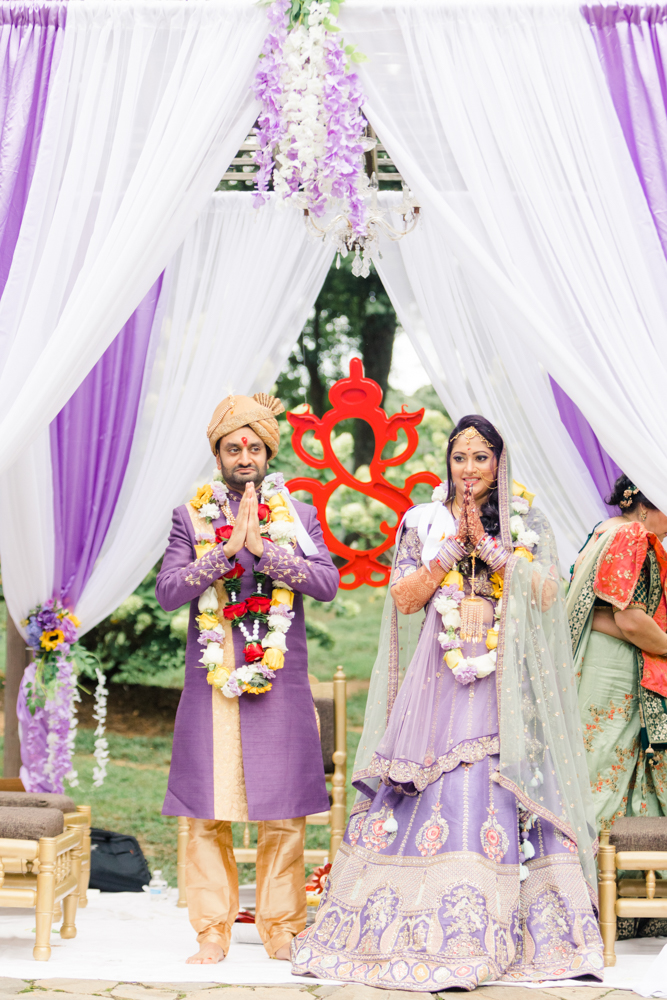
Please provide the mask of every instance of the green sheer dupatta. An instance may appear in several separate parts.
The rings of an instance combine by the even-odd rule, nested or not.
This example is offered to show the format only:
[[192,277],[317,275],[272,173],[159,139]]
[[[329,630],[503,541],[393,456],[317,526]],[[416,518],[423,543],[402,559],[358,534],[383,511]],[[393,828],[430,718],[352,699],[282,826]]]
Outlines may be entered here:
[[[597,842],[594,809],[587,771],[571,647],[570,633],[554,535],[546,517],[535,507],[525,516],[526,526],[540,536],[531,561],[513,552],[505,567],[496,674],[500,733],[500,762],[497,781],[513,792],[523,809],[554,824],[576,843],[585,879],[593,902],[597,905],[597,879],[595,865]],[[504,455],[499,465],[498,481],[502,543],[511,548],[509,521],[512,500],[509,462]]]

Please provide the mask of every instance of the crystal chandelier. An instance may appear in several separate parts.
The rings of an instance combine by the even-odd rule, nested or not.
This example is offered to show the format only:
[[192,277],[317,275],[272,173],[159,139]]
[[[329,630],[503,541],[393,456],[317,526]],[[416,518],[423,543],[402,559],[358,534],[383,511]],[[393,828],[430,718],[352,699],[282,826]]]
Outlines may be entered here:
[[396,228],[387,220],[387,212],[379,208],[378,201],[379,182],[374,171],[368,182],[368,191],[370,198],[366,219],[366,232],[363,236],[355,231],[348,217],[342,214],[336,215],[328,224],[323,226],[318,223],[308,209],[303,209],[305,222],[310,233],[324,241],[328,238],[333,242],[337,252],[336,266],[340,268],[340,257],[346,258],[349,253],[354,253],[352,272],[354,276],[368,277],[371,261],[383,258],[380,249],[380,239],[381,235],[395,242],[412,232],[418,223],[420,210],[417,200],[404,182],[402,182],[403,201],[390,210],[402,218],[403,226],[400,230]]

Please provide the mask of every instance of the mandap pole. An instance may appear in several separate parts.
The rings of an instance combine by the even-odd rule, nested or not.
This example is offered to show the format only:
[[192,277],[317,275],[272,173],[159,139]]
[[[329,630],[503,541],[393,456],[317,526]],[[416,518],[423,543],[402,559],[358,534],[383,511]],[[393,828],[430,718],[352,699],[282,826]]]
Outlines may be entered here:
[[5,723],[4,748],[4,766],[3,773],[5,778],[19,777],[21,762],[16,707],[21,680],[25,669],[30,660],[25,642],[8,612],[7,614],[5,684],[4,701]]

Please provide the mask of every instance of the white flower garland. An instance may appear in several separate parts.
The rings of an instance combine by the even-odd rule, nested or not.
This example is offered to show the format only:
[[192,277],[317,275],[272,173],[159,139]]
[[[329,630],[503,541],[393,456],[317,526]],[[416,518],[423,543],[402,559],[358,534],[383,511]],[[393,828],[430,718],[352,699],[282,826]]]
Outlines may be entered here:
[[[76,681],[76,677],[73,676],[71,706],[70,710],[69,729],[67,737],[67,750],[71,761],[73,760],[78,724],[78,713],[77,704],[81,702],[81,698]],[[78,771],[72,766],[70,770],[65,776],[69,786],[73,788],[79,786]]]
[[[454,570],[446,575],[438,595],[434,600],[435,609],[441,615],[443,628],[437,638],[444,651],[444,661],[460,683],[467,684],[487,676],[496,669],[498,635],[502,603],[502,598],[497,599],[494,609],[494,626],[487,630],[486,644],[489,652],[473,657],[466,657],[462,654],[460,634],[461,618],[458,606],[464,598],[463,577],[458,571]],[[510,505],[513,514],[510,518],[510,529],[515,550],[521,550],[521,556],[532,561],[533,557],[532,551],[539,542],[539,535],[526,527],[524,520],[530,509],[530,503],[522,496],[513,496]],[[433,489],[432,501],[445,503],[449,490],[444,482]]]
[[[266,616],[267,632],[261,642],[264,653],[260,660],[241,665],[230,672],[224,665],[224,629],[218,618],[219,602],[214,585],[210,587],[199,597],[197,623],[205,646],[199,662],[208,670],[208,682],[230,698],[246,693],[259,694],[269,690],[276,671],[284,667],[284,655],[287,651],[286,636],[294,616],[292,609],[294,596],[291,586],[283,581],[274,581],[269,609]],[[260,488],[261,498],[271,510],[269,523],[261,528],[261,533],[276,544],[292,551],[296,542],[296,527],[288,492],[281,473],[273,473],[265,478]],[[228,487],[219,479],[214,478],[213,482],[200,488],[195,499],[204,500],[198,511],[209,523],[224,514],[229,520]],[[255,618],[251,633],[239,616],[228,620],[235,621],[246,641],[246,645],[258,644],[261,618]],[[225,584],[232,606],[239,592],[228,578]],[[214,537],[198,537],[206,551],[215,544]]]
[[105,684],[105,676],[100,669],[96,667],[97,685],[95,695],[95,709],[92,717],[98,722],[94,733],[95,737],[94,756],[96,764],[93,770],[93,787],[99,787],[103,785],[107,772],[107,766],[109,757],[108,742],[104,735],[106,726],[108,691]]

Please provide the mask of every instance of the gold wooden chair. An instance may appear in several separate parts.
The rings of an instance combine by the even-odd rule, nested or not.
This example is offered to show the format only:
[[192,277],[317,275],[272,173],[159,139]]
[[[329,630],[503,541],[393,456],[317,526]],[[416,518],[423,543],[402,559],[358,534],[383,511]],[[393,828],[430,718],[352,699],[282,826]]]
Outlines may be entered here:
[[[332,861],[344,836],[346,819],[347,735],[347,682],[343,667],[338,667],[332,682],[321,682],[309,674],[313,697],[318,714],[326,780],[330,789],[331,805],[329,810],[306,817],[306,824],[329,826],[330,831],[329,847],[322,849],[306,849],[304,855],[306,863],[321,863]],[[185,887],[185,862],[188,839],[188,817],[179,817],[177,851],[178,907],[187,907]],[[246,822],[243,837],[243,845],[233,849],[237,863],[256,863],[256,848],[250,847],[250,824]]]
[[[69,826],[78,825],[82,827],[82,850],[78,908],[85,908],[87,904],[87,893],[90,877],[91,849],[91,807],[87,805],[76,805],[67,795],[40,793],[27,793],[20,778],[0,778],[0,807],[39,808],[58,808],[65,814],[69,814]],[[62,915],[58,903],[53,917],[58,920]],[[78,819],[74,819],[74,814],[79,814]]]
[[36,961],[48,961],[51,955],[50,938],[53,919],[62,901],[63,921],[60,931],[61,939],[76,937],[75,921],[81,881],[81,860],[87,816],[80,812],[63,813],[57,808],[1,807],[0,812],[0,832],[12,832],[19,835],[0,837],[0,907],[34,907],[36,912],[36,938],[33,954]]
[[[616,965],[615,945],[618,917],[647,918],[667,918],[667,879],[656,879],[656,871],[667,870],[667,817],[623,817],[616,820],[610,831],[601,833],[598,857],[600,928],[604,949],[604,966]],[[618,878],[618,871],[642,871],[645,878]]]

